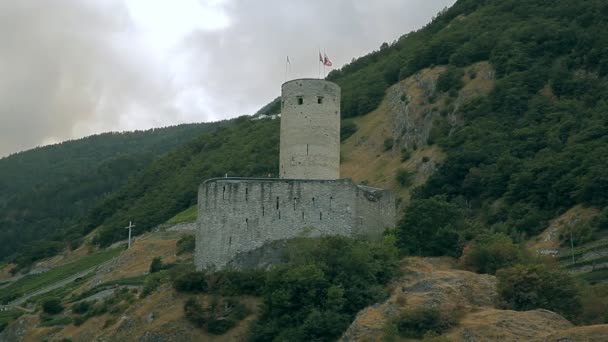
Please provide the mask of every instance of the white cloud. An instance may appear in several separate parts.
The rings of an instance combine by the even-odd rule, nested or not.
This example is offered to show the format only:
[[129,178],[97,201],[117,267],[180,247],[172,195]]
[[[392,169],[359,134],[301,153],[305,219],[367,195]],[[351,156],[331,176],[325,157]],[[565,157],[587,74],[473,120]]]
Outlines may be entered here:
[[0,156],[39,145],[110,130],[140,129],[177,123],[217,120],[253,112],[279,94],[281,84],[285,79],[285,56],[289,55],[292,63],[290,77],[317,77],[317,50],[324,47],[337,67],[378,47],[384,41],[390,41],[425,24],[435,13],[455,0],[356,0],[310,1],[188,0],[58,0],[51,2],[20,0],[0,2]]

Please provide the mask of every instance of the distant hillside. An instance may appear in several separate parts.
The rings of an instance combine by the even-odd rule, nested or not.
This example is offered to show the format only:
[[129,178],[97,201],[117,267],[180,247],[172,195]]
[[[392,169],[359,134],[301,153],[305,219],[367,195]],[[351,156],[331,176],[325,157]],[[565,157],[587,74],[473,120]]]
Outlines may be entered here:
[[[406,35],[330,74],[328,78],[342,86],[342,114],[347,126],[353,118],[374,111],[388,94],[391,105],[385,112],[391,128],[384,131],[385,139],[372,158],[386,156],[398,163],[384,163],[387,167],[369,161],[358,163],[355,168],[376,168],[363,173],[375,174],[376,184],[400,187],[393,177],[404,155],[424,157],[442,155],[434,163],[421,166],[425,176],[414,178],[429,181],[407,191],[417,199],[441,195],[467,209],[484,227],[507,233],[518,241],[541,232],[553,217],[579,203],[600,208],[608,204],[608,180],[604,171],[608,168],[608,122],[605,99],[608,95],[606,38],[594,32],[605,32],[607,27],[603,14],[608,13],[608,5],[602,1],[554,1],[549,7],[543,0],[478,1],[464,0],[458,2],[421,30]],[[120,195],[122,205],[99,207],[96,212],[106,212],[101,219],[88,220],[89,229],[102,222],[107,230],[107,217],[114,216],[113,229],[135,215],[147,229],[194,203],[197,184],[213,172],[200,172],[198,180],[176,186],[142,182],[129,197]],[[180,179],[179,174],[189,168],[188,163],[172,163],[167,160],[162,172],[150,170],[150,179]],[[228,137],[224,135],[214,144],[228,144],[251,148],[242,138],[251,122],[242,122]],[[245,158],[223,153],[222,157],[234,174],[251,175],[237,170],[250,169]],[[274,146],[269,139],[276,139],[276,132],[269,129],[268,134],[256,136],[255,143],[262,146]],[[469,83],[474,84],[478,79],[491,84],[477,96],[471,96]],[[387,93],[388,87],[408,78],[415,88],[397,86]],[[441,65],[433,77],[421,78],[423,70]],[[257,169],[274,169],[273,165],[256,157]],[[344,143],[360,147],[370,142],[360,135],[357,141]],[[184,147],[180,154],[182,159],[197,156]],[[207,169],[214,167],[201,159],[198,168]],[[277,111],[276,101],[266,107],[268,111]],[[428,148],[435,152],[418,154],[417,150]],[[359,173],[349,165],[347,175]],[[490,66],[471,67],[482,62]],[[163,195],[170,187],[172,196]]]
[[61,241],[78,244],[79,235],[63,235],[76,221],[90,210],[100,199],[124,185],[132,175],[136,174],[146,167],[150,162],[177,146],[189,141],[216,127],[222,123],[191,124],[141,131],[118,133],[107,133],[22,152],[0,159],[0,242],[0,260],[18,251],[37,257],[54,254],[65,246],[63,242],[52,242],[54,236]]

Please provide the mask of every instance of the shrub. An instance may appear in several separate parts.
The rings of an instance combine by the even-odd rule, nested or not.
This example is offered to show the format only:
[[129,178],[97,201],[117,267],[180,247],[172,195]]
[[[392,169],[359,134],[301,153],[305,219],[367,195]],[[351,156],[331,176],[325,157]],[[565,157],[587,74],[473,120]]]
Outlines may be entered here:
[[502,269],[497,272],[498,284],[497,289],[502,307],[514,310],[530,310],[540,308],[554,311],[570,319],[577,318],[581,310],[581,305],[579,289],[571,276],[563,271],[550,269],[544,265],[517,265],[510,268]]
[[150,265],[149,272],[151,273],[155,273],[161,271],[163,268],[161,257],[154,257]]
[[55,297],[52,297],[45,300],[42,305],[43,309],[44,312],[52,315],[57,314],[63,311],[64,309],[60,299]]
[[407,311],[400,316],[397,322],[397,328],[400,335],[406,338],[421,338],[428,334],[440,334],[456,324],[457,323],[453,316],[442,314],[438,309],[432,308],[421,308]]
[[404,162],[410,159],[411,155],[411,151],[407,149],[402,149],[401,152],[401,162]]
[[462,79],[464,72],[461,68],[450,67],[438,77],[437,84],[437,90],[443,92],[447,92],[451,90],[459,90],[464,86]]
[[186,235],[182,237],[177,241],[177,255],[180,255],[194,252],[195,248],[195,236],[193,235]]
[[77,314],[83,314],[89,311],[89,310],[92,306],[93,303],[88,301],[82,301],[72,305],[72,312],[76,313]]
[[407,187],[411,185],[413,181],[414,172],[404,169],[398,169],[396,173],[395,178],[398,183],[401,187]]
[[356,132],[358,128],[355,123],[350,120],[342,120],[342,122],[340,130],[340,141],[343,141],[347,139],[351,136]]
[[384,147],[384,151],[388,151],[392,149],[394,144],[394,139],[392,138],[389,138],[385,139],[383,145]]
[[522,251],[512,242],[511,238],[503,234],[493,234],[480,237],[473,243],[470,251],[465,257],[465,264],[476,272],[481,273],[495,274],[498,269],[512,266],[522,261]]
[[197,293],[206,292],[208,289],[206,274],[203,272],[187,272],[176,277],[173,282],[173,285],[176,290],[180,292],[188,292]]
[[194,297],[187,300],[184,306],[185,317],[199,328],[203,328],[209,333],[217,335],[222,335],[233,327],[241,320],[246,317],[248,313],[246,307],[237,300],[231,298],[225,299],[220,299],[215,296],[207,307],[202,307]]
[[438,256],[445,255],[457,257],[461,254],[464,235],[469,228],[469,224],[465,221],[464,214],[459,207],[446,201],[441,197],[432,197],[434,198],[413,200],[407,207],[404,215],[398,224],[396,232],[397,245],[404,254],[411,254],[423,256]]
[[161,277],[160,277],[156,275],[152,275],[147,277],[144,281],[143,287],[141,295],[141,299],[146,297],[158,288],[161,282]]
[[581,298],[582,306],[582,313],[580,317],[580,323],[591,325],[608,323],[608,284],[597,284],[599,285],[588,286],[583,289]]
[[598,227],[589,221],[581,221],[583,222],[578,222],[567,225],[560,233],[559,237],[562,246],[579,246],[593,240],[595,231]]

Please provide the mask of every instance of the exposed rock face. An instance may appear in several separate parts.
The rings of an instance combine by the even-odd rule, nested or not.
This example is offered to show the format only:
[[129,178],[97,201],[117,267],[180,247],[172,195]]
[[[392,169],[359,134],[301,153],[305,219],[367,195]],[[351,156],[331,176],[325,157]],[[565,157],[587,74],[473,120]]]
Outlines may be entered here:
[[493,307],[497,297],[495,277],[455,269],[455,262],[449,259],[429,258],[408,258],[403,268],[404,274],[401,279],[394,282],[390,298],[383,303],[372,306],[362,310],[342,337],[340,341],[383,341],[386,326],[399,317],[404,310],[415,308],[437,308],[443,312],[461,312],[459,324],[444,334],[450,341],[502,341],[605,341],[608,325],[589,327],[574,327],[568,320],[553,312],[543,309],[522,312],[507,310],[499,310]]

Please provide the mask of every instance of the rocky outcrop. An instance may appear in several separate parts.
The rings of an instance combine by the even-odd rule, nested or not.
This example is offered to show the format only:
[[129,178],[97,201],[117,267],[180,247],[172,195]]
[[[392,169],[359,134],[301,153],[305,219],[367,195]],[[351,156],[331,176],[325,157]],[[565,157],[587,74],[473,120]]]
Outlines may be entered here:
[[547,310],[518,311],[500,310],[494,307],[497,298],[495,277],[456,269],[456,264],[453,260],[441,258],[407,258],[402,268],[403,276],[392,284],[391,296],[386,301],[367,308],[361,311],[342,337],[340,341],[382,341],[386,327],[394,322],[404,310],[416,308],[436,308],[443,312],[458,312],[458,325],[443,334],[451,341],[505,341],[604,341],[608,326],[576,327],[562,316]]

